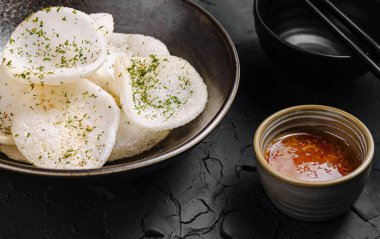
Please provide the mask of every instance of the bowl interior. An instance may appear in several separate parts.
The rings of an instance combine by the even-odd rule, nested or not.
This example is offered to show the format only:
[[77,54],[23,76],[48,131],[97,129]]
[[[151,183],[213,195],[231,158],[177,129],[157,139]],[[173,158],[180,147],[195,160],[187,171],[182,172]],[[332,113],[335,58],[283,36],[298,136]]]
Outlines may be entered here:
[[113,14],[115,25],[115,32],[128,33],[135,33],[149,35],[159,39],[165,43],[172,54],[188,60],[202,76],[208,88],[209,99],[205,110],[197,119],[186,125],[172,131],[167,138],[151,150],[135,157],[106,164],[103,168],[94,170],[71,171],[38,169],[21,163],[10,161],[6,156],[1,154],[0,166],[13,170],[36,174],[65,176],[70,175],[78,175],[105,174],[120,171],[127,171],[160,162],[184,151],[193,146],[206,136],[212,130],[225,114],[233,99],[237,89],[239,69],[236,51],[229,37],[216,21],[201,9],[189,1],[169,0],[131,0],[127,1],[121,0],[108,1],[100,0],[90,0],[78,1],[74,0],[60,1],[46,1],[28,0],[23,2],[15,1],[0,6],[0,22],[1,26],[0,44],[1,50],[15,27],[26,17],[31,13],[47,6],[69,6],[88,13],[104,12]]
[[258,11],[264,22],[271,31],[278,36],[278,38],[303,50],[314,53],[333,56],[349,56],[352,54],[339,39],[318,19],[314,15],[300,0],[258,0]]

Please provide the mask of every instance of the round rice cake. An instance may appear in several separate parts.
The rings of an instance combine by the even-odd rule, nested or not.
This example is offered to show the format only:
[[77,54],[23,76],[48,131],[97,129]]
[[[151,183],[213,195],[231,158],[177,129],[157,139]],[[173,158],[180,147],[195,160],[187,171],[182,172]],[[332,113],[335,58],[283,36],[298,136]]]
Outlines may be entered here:
[[13,160],[18,161],[24,163],[32,164],[21,154],[21,153],[15,145],[0,145],[0,152],[4,153],[7,157]]
[[20,83],[9,78],[7,74],[0,67],[0,144],[10,145],[14,145],[13,137],[11,132],[11,128],[13,120],[14,112],[15,108],[15,104],[19,98],[23,96],[31,86],[24,84]]
[[170,53],[166,45],[162,42],[154,37],[136,34],[113,33],[111,37],[110,52],[121,53],[125,56],[130,57],[147,57],[150,55],[165,56],[169,56]]
[[124,112],[121,112],[119,130],[118,128],[115,144],[111,154],[108,160],[110,162],[117,160],[134,156],[140,154],[145,151],[148,151],[164,139],[166,138],[170,131],[169,130],[161,131],[155,131],[140,127],[130,122],[125,115]]
[[112,34],[114,30],[114,22],[113,17],[111,14],[105,13],[92,13],[94,14],[90,14],[90,16],[95,22],[98,27],[98,28],[104,35],[108,41],[109,42],[110,42]]
[[12,133],[16,144],[21,153],[36,167],[58,169],[90,169],[102,167],[110,155],[116,139],[116,132],[119,126],[120,114],[120,110],[112,96],[93,83],[85,79],[82,79],[77,82],[60,86],[36,86],[31,93],[26,95],[19,101],[17,110],[15,111],[12,129]]
[[94,72],[103,65],[107,52],[107,42],[105,37],[98,27],[93,19],[89,15],[71,8],[63,7],[51,7],[39,11],[26,18],[15,30],[12,34],[3,52],[2,66],[10,77],[24,83],[34,83],[52,85],[59,85],[69,83],[85,77]]
[[186,124],[196,118],[204,109],[206,105],[208,96],[207,87],[198,73],[186,60],[173,56],[167,56],[163,57],[152,55],[147,58],[122,58],[117,61],[115,73],[117,77],[116,81],[120,94],[120,100],[124,111],[130,120],[141,127],[159,131],[176,128]]
[[101,87],[105,90],[113,95],[117,96],[118,95],[118,91],[116,87],[115,88],[114,77],[114,64],[117,58],[117,54],[110,52],[107,57],[105,62],[102,67],[95,72],[88,76],[88,79]]
[[157,39],[153,38],[153,37],[136,34],[113,33],[110,38],[109,53],[106,58],[104,65],[98,70],[89,76],[88,79],[92,81],[114,95],[118,96],[119,94],[118,89],[115,83],[114,65],[117,58],[120,57],[147,57],[150,55],[165,56],[169,56],[170,54],[165,44]]

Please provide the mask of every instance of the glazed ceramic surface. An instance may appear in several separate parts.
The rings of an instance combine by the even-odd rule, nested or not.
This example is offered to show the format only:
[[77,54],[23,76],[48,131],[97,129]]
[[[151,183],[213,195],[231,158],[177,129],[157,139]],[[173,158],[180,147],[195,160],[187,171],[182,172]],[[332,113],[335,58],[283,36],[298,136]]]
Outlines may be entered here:
[[[259,127],[256,132],[254,140],[254,147],[256,155],[257,167],[260,179],[268,196],[277,208],[289,215],[295,218],[308,221],[320,221],[334,218],[346,212],[350,207],[358,198],[363,190],[370,174],[374,150],[374,142],[371,134],[365,125],[355,117],[343,111],[330,107],[314,105],[306,105],[286,109],[278,112],[266,119]],[[271,167],[264,157],[264,153],[266,146],[276,135],[289,131],[302,128],[323,130],[331,133],[346,140],[350,146],[361,159],[361,164],[355,171],[341,178],[329,181],[303,181],[280,173]]]

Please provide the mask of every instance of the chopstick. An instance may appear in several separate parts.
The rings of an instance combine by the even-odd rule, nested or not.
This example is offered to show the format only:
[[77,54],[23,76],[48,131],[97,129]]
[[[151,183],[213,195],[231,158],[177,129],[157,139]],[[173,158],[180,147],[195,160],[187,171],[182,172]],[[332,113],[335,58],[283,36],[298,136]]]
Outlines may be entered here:
[[379,53],[380,53],[380,47],[375,40],[364,31],[357,25],[333,3],[329,0],[323,0],[322,2],[327,6],[329,7],[332,12],[342,19],[347,25],[349,27],[353,30],[359,35],[371,46]]
[[[363,63],[367,65],[372,73],[380,80],[380,68],[378,64],[372,59],[366,51],[365,51],[352,40],[351,41],[350,37],[341,30],[313,3],[309,0],[302,0],[316,15],[318,17],[342,39],[353,52],[361,59]],[[363,37],[364,35],[368,37],[364,37],[366,42],[372,46],[374,45],[369,42],[373,41],[377,47],[373,47],[378,49],[378,44],[370,37],[359,27],[355,24],[344,14],[339,10],[343,15],[342,15],[336,11],[337,7],[330,2],[330,4],[325,1],[329,0],[323,0],[328,4],[331,10],[334,14],[339,15],[342,21],[347,24],[352,28],[356,29],[355,32],[361,32],[365,34],[358,33]]]

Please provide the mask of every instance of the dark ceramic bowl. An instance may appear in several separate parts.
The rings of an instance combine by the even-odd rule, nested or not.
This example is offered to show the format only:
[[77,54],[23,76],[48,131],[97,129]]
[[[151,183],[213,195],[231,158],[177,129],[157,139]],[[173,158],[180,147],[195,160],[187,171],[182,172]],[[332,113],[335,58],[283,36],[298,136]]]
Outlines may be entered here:
[[192,148],[209,134],[221,120],[228,110],[237,92],[240,72],[238,56],[235,48],[230,38],[225,30],[212,16],[195,4],[187,0],[115,0],[111,1],[99,0],[90,0],[78,1],[74,0],[60,1],[40,1],[36,0],[16,1],[12,1],[0,5],[0,17],[1,31],[0,40],[2,49],[11,33],[20,22],[31,13],[45,7],[61,5],[72,7],[87,13],[104,12],[113,14],[115,24],[115,32],[128,33],[137,33],[152,36],[161,40],[165,43],[172,54],[188,60],[197,70],[203,78],[208,87],[209,99],[205,110],[197,119],[186,125],[174,130],[170,134],[163,142],[144,154],[112,163],[108,163],[100,169],[75,171],[42,169],[10,160],[2,154],[0,158],[0,168],[23,173],[46,176],[70,177],[103,175],[121,172],[128,174],[139,174],[153,170],[167,163],[171,158]]
[[313,80],[324,81],[333,79],[335,81],[342,81],[355,78],[362,75],[368,71],[352,54],[338,38],[321,22],[312,13],[300,0],[255,0],[254,9],[255,25],[260,43],[267,56],[272,59],[275,63],[285,71],[305,81]]

